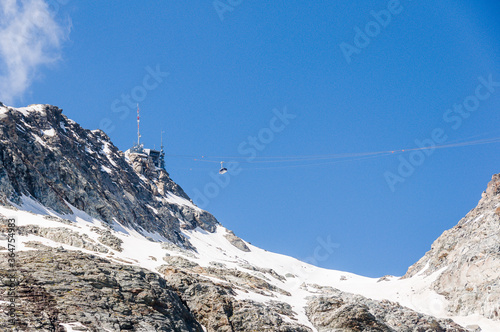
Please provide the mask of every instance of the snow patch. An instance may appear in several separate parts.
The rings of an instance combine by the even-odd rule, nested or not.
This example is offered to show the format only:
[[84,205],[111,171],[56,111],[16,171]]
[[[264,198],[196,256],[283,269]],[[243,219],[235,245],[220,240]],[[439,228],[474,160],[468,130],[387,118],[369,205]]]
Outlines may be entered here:
[[33,137],[34,135],[36,141],[41,145],[45,147],[47,147],[47,144],[37,135],[33,134]]
[[43,134],[44,135],[52,137],[56,134],[55,130],[52,128],[48,130],[42,130]]
[[426,264],[423,269],[422,269],[414,276],[418,276],[423,275],[423,274],[429,267],[429,261],[427,261]]
[[103,165],[101,165],[101,171],[108,173],[108,174],[112,174],[112,170],[109,168]]
[[472,221],[470,220],[464,223],[464,225],[470,223],[470,222],[474,223],[480,220],[484,217],[484,214],[482,214],[480,215],[473,220]]
[[[31,197],[23,195],[21,198],[21,203],[22,204],[18,205],[12,202],[9,203],[11,204],[20,210],[24,210],[25,213],[26,212],[35,214],[46,215],[57,216],[57,214],[52,210],[44,206],[40,203]],[[19,212],[23,212],[24,211],[19,211]]]
[[[82,329],[88,330],[88,328],[81,323],[79,322],[72,322],[70,323],[60,323],[60,326],[63,326],[66,330],[68,332],[78,331],[82,331]],[[78,329],[75,329],[76,328]]]
[[29,113],[36,112],[45,113],[45,111],[46,105],[40,104],[36,104],[32,105],[27,106],[29,107],[24,107],[15,109],[13,109],[21,113],[25,116],[27,116],[31,114]]
[[94,152],[87,144],[85,147],[85,151],[89,154],[95,154],[95,150]]
[[198,211],[202,211],[199,207],[195,206],[192,202],[182,197],[176,195],[169,191],[164,195],[164,198],[167,202],[172,203],[178,205],[182,205],[187,206]]
[[[147,238],[149,238],[156,242],[170,242],[165,237],[161,235],[156,232],[150,232],[145,230],[141,228],[141,235]],[[132,232],[137,232],[131,229],[128,229],[129,233]]]
[[113,154],[110,148],[110,143],[108,142],[104,142],[102,147],[101,154],[102,152],[106,156],[108,160],[114,167],[118,167],[118,166],[112,157]]
[[158,210],[152,206],[148,204],[146,206],[152,210],[155,214],[158,214]]
[[0,105],[0,120],[8,116],[7,115],[7,114],[9,110],[7,107],[3,106]]
[[17,124],[16,123],[16,127],[18,130],[23,132],[26,133],[26,131],[21,125]]
[[113,219],[113,223],[111,226],[112,229],[116,232],[122,233],[126,235],[129,235],[129,233],[125,227],[119,222],[114,218]]

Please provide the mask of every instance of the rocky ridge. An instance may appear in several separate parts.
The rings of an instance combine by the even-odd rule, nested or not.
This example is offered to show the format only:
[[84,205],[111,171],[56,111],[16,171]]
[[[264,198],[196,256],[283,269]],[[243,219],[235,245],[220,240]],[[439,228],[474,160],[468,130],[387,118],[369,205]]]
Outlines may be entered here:
[[[189,246],[189,242],[182,236],[181,228],[193,229],[199,227],[209,232],[213,231],[218,222],[211,214],[195,207],[181,188],[171,180],[167,172],[150,164],[133,159],[127,161],[123,153],[114,146],[107,135],[100,130],[87,130],[65,116],[58,107],[47,105],[33,105],[27,108],[15,109],[1,105],[0,110],[2,117],[0,121],[0,202],[7,204],[12,202],[22,206],[24,196],[30,197],[61,214],[69,214],[76,208],[111,225],[117,223],[151,233],[156,233],[177,244]],[[182,199],[187,203],[181,205],[175,204],[168,197],[172,195]],[[137,173],[134,169],[140,168],[141,172]]]
[[466,315],[477,313],[494,320],[500,320],[500,179],[500,173],[492,177],[477,206],[473,209],[453,228],[444,232],[432,245],[430,250],[416,263],[410,267],[404,278],[408,278],[419,274],[424,275],[440,273],[433,285],[434,290],[439,294],[443,295],[449,300],[448,311],[454,314]]

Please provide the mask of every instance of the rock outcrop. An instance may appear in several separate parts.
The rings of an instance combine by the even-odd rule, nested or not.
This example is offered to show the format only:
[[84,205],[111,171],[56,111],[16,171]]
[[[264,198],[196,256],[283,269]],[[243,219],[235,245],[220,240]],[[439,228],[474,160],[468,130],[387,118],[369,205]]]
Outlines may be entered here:
[[250,250],[244,241],[240,238],[235,235],[234,232],[230,231],[228,231],[226,235],[225,233],[225,238],[234,246],[239,249],[245,252],[249,252]]
[[[17,326],[18,331],[66,331],[63,324],[79,322],[85,327],[84,331],[121,331],[125,330],[149,332],[154,331],[203,332],[202,328],[177,294],[167,285],[166,281],[155,273],[141,268],[114,264],[104,259],[79,252],[53,249],[22,252],[17,254],[18,265],[22,267],[17,273],[18,281],[17,291],[18,299],[16,308]],[[9,281],[5,276],[8,270],[6,254],[1,254],[0,267],[0,301],[7,301]],[[0,330],[7,331],[12,327],[5,312],[0,310]]]
[[309,318],[319,332],[336,331],[354,332],[355,331],[379,331],[383,332],[400,331],[442,331],[465,332],[466,330],[450,320],[437,319],[428,315],[424,315],[402,306],[396,303],[385,300],[379,301],[368,299],[362,296],[343,292],[333,288],[316,286],[323,295],[310,297],[306,311]]
[[[52,240],[61,244],[66,244],[71,246],[101,253],[107,253],[109,250],[105,247],[92,239],[87,235],[78,233],[64,227],[43,227],[28,225],[30,226],[25,226],[17,227],[18,235],[29,235],[31,234]],[[1,224],[0,229],[1,230],[5,231],[5,226]]]
[[260,286],[268,287],[267,291],[275,290],[264,281],[247,274],[232,274],[232,278],[222,283],[215,283],[212,279],[216,277],[223,277],[228,273],[217,269],[209,271],[198,269],[199,273],[166,266],[159,269],[162,275],[167,281],[178,293],[185,302],[196,318],[209,332],[264,331],[273,332],[277,331],[290,332],[311,332],[310,328],[293,321],[295,314],[287,303],[273,301],[271,297],[267,304],[250,300],[237,300],[235,289],[244,289],[245,285],[250,288]]
[[446,297],[450,302],[448,309],[451,314],[467,315],[477,313],[494,320],[500,320],[500,174],[494,175],[476,208],[472,209],[455,227],[446,231],[432,244],[431,249],[418,262],[411,266],[404,277],[408,278],[418,274],[429,275],[435,272],[442,270],[433,285],[436,292]]

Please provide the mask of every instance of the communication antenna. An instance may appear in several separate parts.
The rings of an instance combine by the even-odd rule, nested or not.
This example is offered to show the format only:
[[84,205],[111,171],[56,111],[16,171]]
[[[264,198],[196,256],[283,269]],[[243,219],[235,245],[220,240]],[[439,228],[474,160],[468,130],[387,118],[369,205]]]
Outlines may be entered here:
[[163,135],[164,131],[162,129],[161,134],[161,138],[160,155],[160,168],[161,168],[165,169],[165,165],[164,156],[165,156],[163,142]]
[[137,138],[138,138],[137,142],[137,146],[140,147],[140,136],[141,138],[140,131],[140,115],[139,104],[137,104]]

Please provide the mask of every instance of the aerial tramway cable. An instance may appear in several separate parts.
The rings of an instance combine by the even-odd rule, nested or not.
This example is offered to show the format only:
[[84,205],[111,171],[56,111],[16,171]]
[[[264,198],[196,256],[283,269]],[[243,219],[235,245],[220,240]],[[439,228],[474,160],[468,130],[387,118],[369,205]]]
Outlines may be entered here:
[[[247,167],[247,169],[259,170],[260,169],[275,169],[288,168],[307,167],[334,164],[344,162],[362,160],[416,151],[440,149],[461,147],[496,143],[500,143],[500,136],[494,138],[490,138],[466,141],[457,141],[444,144],[413,148],[355,153],[345,153],[314,155],[273,156],[257,156],[248,161],[248,156],[199,156],[177,155],[168,155],[168,157],[175,158],[181,158],[190,159],[191,161],[209,163],[221,163],[220,175],[226,173],[227,169],[223,167],[223,163],[219,160],[231,160],[243,164],[279,164],[275,166],[261,167]],[[195,169],[203,169],[201,168],[189,168],[190,170]],[[291,165],[287,163],[296,163]],[[475,137],[483,135],[476,135]]]

